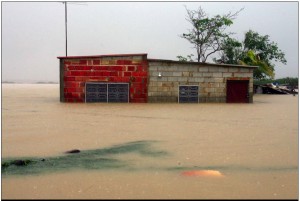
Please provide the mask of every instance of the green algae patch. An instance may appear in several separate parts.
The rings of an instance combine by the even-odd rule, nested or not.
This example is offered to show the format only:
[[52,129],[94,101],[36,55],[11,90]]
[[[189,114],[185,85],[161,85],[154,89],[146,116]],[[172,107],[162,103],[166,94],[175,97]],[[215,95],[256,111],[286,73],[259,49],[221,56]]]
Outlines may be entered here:
[[28,166],[30,164],[35,162],[34,160],[26,159],[24,160],[12,160],[4,162],[3,162],[1,166],[2,166],[2,170],[3,169],[7,168],[12,165],[17,166]]
[[101,170],[110,169],[130,169],[135,168],[126,160],[126,156],[120,159],[121,154],[134,153],[142,156],[153,157],[165,156],[168,152],[153,150],[151,144],[156,141],[134,141],[136,142],[131,142],[100,149],[88,150],[83,150],[72,154],[68,153],[60,156],[43,158],[33,158],[35,157],[27,158],[2,158],[2,175],[16,175],[39,174],[48,172],[64,171],[68,171],[74,169]]

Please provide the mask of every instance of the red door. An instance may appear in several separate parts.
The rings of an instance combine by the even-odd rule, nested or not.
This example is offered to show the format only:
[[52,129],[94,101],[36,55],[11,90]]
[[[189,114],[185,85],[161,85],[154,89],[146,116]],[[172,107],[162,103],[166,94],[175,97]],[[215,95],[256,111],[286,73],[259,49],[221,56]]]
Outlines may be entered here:
[[247,80],[228,80],[227,83],[227,103],[248,103],[249,101],[249,95],[248,91],[249,81]]

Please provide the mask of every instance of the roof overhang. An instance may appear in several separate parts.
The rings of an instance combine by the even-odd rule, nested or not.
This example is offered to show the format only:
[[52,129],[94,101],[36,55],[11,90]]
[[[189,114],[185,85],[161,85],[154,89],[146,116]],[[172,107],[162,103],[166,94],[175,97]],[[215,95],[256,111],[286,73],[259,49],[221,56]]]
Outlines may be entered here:
[[158,62],[169,63],[186,64],[202,66],[211,66],[228,67],[233,67],[250,68],[257,68],[258,66],[241,65],[229,64],[222,64],[210,63],[198,62],[194,62],[178,61],[171,60],[159,59],[147,59],[149,63],[150,62]]
[[147,53],[138,53],[136,54],[116,54],[100,55],[96,55],[80,56],[59,56],[56,58],[61,59],[81,59],[94,58],[111,57],[122,57],[139,56],[147,56]]

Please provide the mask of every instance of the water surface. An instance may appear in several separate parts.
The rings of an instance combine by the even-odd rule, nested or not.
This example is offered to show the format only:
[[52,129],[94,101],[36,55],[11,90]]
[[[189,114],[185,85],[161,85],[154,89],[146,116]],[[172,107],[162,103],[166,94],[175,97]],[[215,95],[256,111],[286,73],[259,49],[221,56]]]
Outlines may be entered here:
[[[9,170],[2,170],[2,198],[7,199],[29,198],[38,199],[66,199],[70,198],[87,199],[144,199],[151,198],[188,199],[294,199],[298,198],[298,96],[286,95],[254,95],[254,104],[226,104],[212,103],[190,104],[104,104],[59,103],[59,86],[55,84],[2,84],[2,162],[28,158],[39,162],[31,164],[33,168],[11,166]],[[219,171],[222,177],[198,176],[187,176],[181,173],[191,170],[199,171],[206,170]],[[81,155],[66,155],[65,151],[79,148]],[[55,162],[52,167],[39,159]],[[114,153],[107,153],[108,149]]]

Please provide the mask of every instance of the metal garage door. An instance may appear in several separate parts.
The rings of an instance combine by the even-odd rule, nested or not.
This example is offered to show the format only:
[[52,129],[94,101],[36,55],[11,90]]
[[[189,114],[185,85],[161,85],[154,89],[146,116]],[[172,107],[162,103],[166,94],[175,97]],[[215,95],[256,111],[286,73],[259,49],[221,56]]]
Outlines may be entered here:
[[198,103],[198,92],[199,86],[193,85],[180,85],[179,88],[179,97],[178,102],[181,103]]
[[85,97],[86,102],[118,102],[116,103],[125,102],[129,102],[129,84],[127,83],[86,83],[86,99]]
[[228,80],[227,83],[227,103],[248,103],[249,101],[249,94],[248,90],[249,82],[248,80]]

